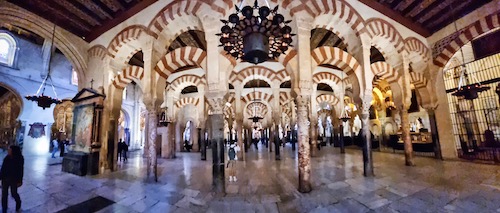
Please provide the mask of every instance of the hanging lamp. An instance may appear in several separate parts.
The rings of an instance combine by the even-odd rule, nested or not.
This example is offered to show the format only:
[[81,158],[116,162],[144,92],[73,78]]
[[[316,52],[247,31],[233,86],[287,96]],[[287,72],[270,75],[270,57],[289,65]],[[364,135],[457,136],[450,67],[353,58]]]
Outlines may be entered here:
[[[221,20],[224,25],[221,29],[221,33],[215,34],[220,37],[220,45],[226,53],[237,59],[256,64],[264,62],[270,59],[275,59],[286,52],[291,46],[292,38],[295,34],[291,34],[292,28],[288,25],[292,20],[285,21],[285,17],[277,12],[279,6],[276,6],[272,11],[269,7],[269,2],[265,0],[267,6],[259,6],[257,0],[255,0],[253,7],[249,5],[240,9],[246,0],[242,0],[239,7],[235,5],[236,12],[230,15],[227,20]],[[255,11],[257,11],[257,15],[254,16]]]
[[[468,76],[463,50],[464,49],[460,48],[460,51],[462,59],[462,63],[460,66],[461,72],[459,80],[459,84],[457,88],[452,94],[453,96],[462,97],[467,100],[473,100],[478,98],[478,94],[482,92],[486,91],[490,89],[490,87],[481,85],[481,84],[472,74],[472,78],[476,81],[474,83],[470,83],[469,80],[469,76]],[[457,25],[455,20],[454,25],[455,29],[455,33],[458,33],[458,30]],[[450,3],[450,8],[452,12],[453,10],[452,5]]]
[[[52,56],[50,53],[48,62],[49,64],[47,70],[47,75],[46,75],[37,91],[35,95],[29,95],[25,96],[26,99],[38,103],[36,104],[44,110],[48,107],[49,109],[52,104],[58,104],[63,102],[59,98],[58,100],[57,94],[53,85],[53,81],[50,75],[51,68],[50,70],[50,64]],[[51,97],[44,94],[48,79],[49,81],[50,79],[50,84],[53,90],[55,97]],[[56,25],[54,24],[52,35],[51,46],[50,52],[51,51],[54,43]],[[41,90],[41,95],[40,93]]]

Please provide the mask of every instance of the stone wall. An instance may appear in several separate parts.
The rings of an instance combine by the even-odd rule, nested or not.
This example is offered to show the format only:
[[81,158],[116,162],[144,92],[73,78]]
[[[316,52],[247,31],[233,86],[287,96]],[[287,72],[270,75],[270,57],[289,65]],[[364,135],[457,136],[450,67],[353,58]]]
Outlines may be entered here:
[[[14,67],[0,66],[0,84],[10,89],[22,99],[22,109],[19,118],[26,126],[23,152],[27,155],[37,155],[48,154],[49,148],[50,127],[54,120],[53,113],[54,105],[50,108],[44,110],[36,105],[36,103],[26,100],[24,96],[29,95],[33,95],[38,89],[41,84],[42,80],[41,74],[43,70],[42,53],[42,46],[13,35],[17,42],[18,51],[17,52]],[[71,99],[77,92],[78,86],[71,84],[72,65],[64,55],[57,51],[52,55],[51,70],[51,74],[55,89],[60,99]],[[40,122],[46,125],[45,130],[45,136],[36,139],[28,136],[30,125],[36,122]],[[49,84],[45,89],[45,94],[51,96],[55,96]]]

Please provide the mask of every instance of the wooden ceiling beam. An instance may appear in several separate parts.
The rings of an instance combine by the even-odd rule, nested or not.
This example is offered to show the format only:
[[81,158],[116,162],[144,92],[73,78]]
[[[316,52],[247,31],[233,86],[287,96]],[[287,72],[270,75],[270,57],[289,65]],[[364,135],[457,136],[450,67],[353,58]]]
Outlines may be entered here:
[[429,31],[420,25],[416,23],[410,19],[405,17],[393,10],[388,8],[385,6],[376,1],[370,0],[358,0],[362,3],[372,8],[373,9],[378,11],[405,26],[424,37],[428,37],[432,34]]
[[111,20],[106,22],[100,27],[90,32],[85,38],[85,40],[90,42],[91,41],[95,39],[105,32],[117,25],[121,23],[132,16],[136,14],[148,6],[154,3],[159,0],[143,0],[126,11],[122,11],[116,14],[114,19]]

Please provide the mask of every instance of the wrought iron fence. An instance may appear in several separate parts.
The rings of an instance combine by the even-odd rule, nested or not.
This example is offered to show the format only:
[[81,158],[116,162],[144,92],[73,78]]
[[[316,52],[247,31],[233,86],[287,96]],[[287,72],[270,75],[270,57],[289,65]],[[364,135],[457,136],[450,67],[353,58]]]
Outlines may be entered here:
[[458,66],[445,70],[443,74],[451,116],[458,155],[461,158],[472,160],[492,161],[493,162],[500,163],[500,58],[500,53],[492,56],[488,57],[465,64],[466,72],[466,86],[475,83],[479,83],[483,86],[491,87],[489,90],[479,93],[478,97],[472,100],[468,100],[462,97],[453,96],[452,93],[456,90],[459,85],[462,66]]

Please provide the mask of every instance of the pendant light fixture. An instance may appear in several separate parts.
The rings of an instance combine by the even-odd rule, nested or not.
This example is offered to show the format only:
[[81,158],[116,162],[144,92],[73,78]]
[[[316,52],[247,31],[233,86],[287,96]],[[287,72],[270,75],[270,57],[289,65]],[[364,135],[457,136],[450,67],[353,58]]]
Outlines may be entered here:
[[[230,15],[227,20],[221,20],[224,25],[221,29],[221,33],[215,34],[220,37],[220,46],[224,48],[224,51],[236,59],[241,59],[244,61],[256,64],[264,62],[270,59],[275,59],[286,52],[291,46],[292,38],[295,34],[291,34],[292,28],[288,25],[292,20],[285,21],[284,15],[277,13],[279,6],[276,6],[272,11],[269,7],[269,2],[265,0],[267,6],[259,6],[257,0],[255,0],[253,7],[249,5],[240,9],[246,0],[242,0],[240,6],[235,6],[237,12]],[[253,15],[257,12],[256,16]]]
[[[46,75],[37,91],[35,95],[29,95],[25,96],[26,99],[32,101],[37,102],[37,105],[43,109],[44,111],[47,107],[48,109],[53,104],[58,104],[63,102],[59,98],[58,100],[57,94],[53,85],[53,81],[50,75],[51,68],[50,70],[50,64],[52,56],[52,54],[49,54],[48,66],[47,75]],[[48,79],[49,81],[50,79],[50,84],[53,90],[55,97],[51,97],[44,94]],[[51,49],[48,51],[52,51],[53,43],[54,45],[55,33],[56,25],[54,24],[52,35],[51,45]],[[41,95],[40,93],[41,90]]]
[[[461,72],[457,89],[452,93],[453,96],[462,97],[467,100],[473,100],[478,98],[478,94],[482,92],[486,91],[490,89],[490,87],[481,85],[481,83],[474,77],[476,76],[471,75],[471,78],[476,81],[472,83],[468,81],[470,80],[469,75],[467,71],[464,54],[462,48],[460,48],[460,51],[462,59],[462,63],[460,66],[460,72]],[[459,33],[456,22],[458,21],[455,16],[454,26],[455,28],[455,33]],[[451,3],[450,6],[451,11],[453,11],[453,8]]]
[[[256,103],[261,100],[259,100],[255,98],[256,93],[256,89],[255,88],[259,86],[259,82],[257,80],[256,82],[255,73],[255,69],[253,69],[253,81],[257,83],[257,84],[254,88],[253,86],[254,99],[252,100],[253,108],[253,116],[249,118],[255,124],[257,124],[260,120],[264,119],[263,118],[257,115],[256,110],[257,105]],[[255,126],[255,130],[257,127],[258,126]]]

